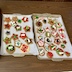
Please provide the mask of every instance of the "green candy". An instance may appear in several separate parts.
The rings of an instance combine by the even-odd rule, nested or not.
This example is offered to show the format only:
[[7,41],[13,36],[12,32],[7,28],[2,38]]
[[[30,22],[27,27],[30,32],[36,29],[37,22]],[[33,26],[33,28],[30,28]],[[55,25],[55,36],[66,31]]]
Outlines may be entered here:
[[36,16],[36,20],[37,19],[40,17]]
[[19,19],[18,22],[19,23],[23,22]]

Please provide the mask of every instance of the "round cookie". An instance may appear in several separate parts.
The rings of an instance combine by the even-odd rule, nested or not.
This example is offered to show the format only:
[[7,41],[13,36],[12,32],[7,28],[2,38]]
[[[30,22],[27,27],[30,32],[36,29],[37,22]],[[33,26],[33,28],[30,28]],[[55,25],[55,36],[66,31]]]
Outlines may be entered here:
[[42,23],[39,21],[37,21],[36,24],[37,27],[42,27]]
[[53,58],[53,53],[51,52],[47,52],[47,57],[49,58]]
[[9,54],[13,54],[15,51],[15,47],[12,45],[8,45],[6,49],[6,50]]

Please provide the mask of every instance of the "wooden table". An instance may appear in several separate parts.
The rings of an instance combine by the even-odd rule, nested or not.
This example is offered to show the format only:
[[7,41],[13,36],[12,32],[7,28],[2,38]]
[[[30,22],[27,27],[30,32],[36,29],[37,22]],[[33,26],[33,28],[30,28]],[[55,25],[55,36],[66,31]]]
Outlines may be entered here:
[[[61,14],[63,17],[64,22],[69,36],[70,38],[71,44],[72,42],[72,2],[66,3],[68,2],[61,2],[63,3],[57,2],[52,3],[54,2],[43,2],[37,1],[39,2],[33,2],[35,1],[32,2],[28,1],[30,2],[24,1],[26,2],[20,1],[3,1],[5,2],[0,1],[0,7],[2,11],[2,13],[20,13],[24,14],[39,13],[50,13]],[[6,57],[1,56],[0,59],[0,72],[48,72],[53,71],[53,72],[55,71],[56,72],[64,70],[72,70],[72,61],[68,61],[56,62],[45,60],[41,60],[41,61],[36,58],[38,57],[32,56],[26,56],[22,58]]]

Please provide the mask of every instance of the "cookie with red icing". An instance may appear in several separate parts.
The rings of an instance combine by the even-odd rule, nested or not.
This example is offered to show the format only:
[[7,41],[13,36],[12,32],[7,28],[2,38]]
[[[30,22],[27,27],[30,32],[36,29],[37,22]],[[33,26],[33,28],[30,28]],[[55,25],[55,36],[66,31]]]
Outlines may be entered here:
[[53,58],[53,53],[51,52],[47,52],[47,57],[49,58]]
[[31,27],[27,26],[24,27],[25,32],[30,32]]
[[37,42],[38,46],[40,47],[44,47],[44,42],[41,40]]
[[68,58],[70,55],[70,53],[66,51],[65,53]]
[[23,17],[22,20],[24,22],[28,22],[28,20],[29,22],[28,17]]
[[5,24],[4,27],[6,29],[10,29],[11,27],[11,25],[9,24]]
[[27,36],[26,33],[20,33],[20,38],[24,39],[28,37]]
[[29,46],[26,44],[22,44],[20,48],[23,53],[24,51],[24,53],[29,51]]
[[7,44],[11,43],[11,38],[7,37],[6,36],[4,40],[2,40],[6,43],[4,44]]

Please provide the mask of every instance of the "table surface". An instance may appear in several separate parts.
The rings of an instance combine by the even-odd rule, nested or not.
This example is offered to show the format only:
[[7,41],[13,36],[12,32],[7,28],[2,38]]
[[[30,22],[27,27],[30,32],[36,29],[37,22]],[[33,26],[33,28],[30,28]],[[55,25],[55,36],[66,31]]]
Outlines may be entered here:
[[[30,0],[30,2],[24,1],[2,1],[4,2],[0,1],[0,7],[2,11],[2,13],[20,13],[24,14],[39,13],[48,13],[61,14],[63,18],[63,20],[65,24],[65,26],[67,30],[71,43],[72,43],[72,31],[71,33],[72,29],[72,2],[61,2],[63,3],[57,2],[43,2],[37,1],[39,2],[35,1],[31,2]],[[55,62],[48,60],[50,61],[46,60],[38,60],[36,56],[26,56],[22,58],[15,58],[11,56],[3,57],[2,55],[0,58],[0,72],[17,72],[15,71],[20,72],[48,72],[53,71],[53,72],[55,71],[56,72],[64,70],[72,70],[72,60],[69,61]]]

